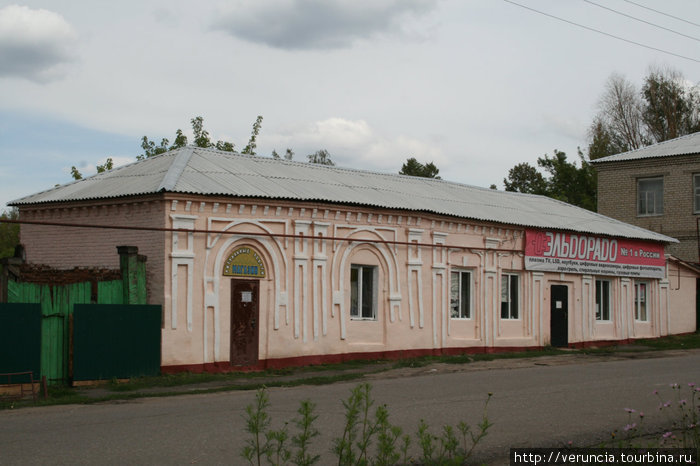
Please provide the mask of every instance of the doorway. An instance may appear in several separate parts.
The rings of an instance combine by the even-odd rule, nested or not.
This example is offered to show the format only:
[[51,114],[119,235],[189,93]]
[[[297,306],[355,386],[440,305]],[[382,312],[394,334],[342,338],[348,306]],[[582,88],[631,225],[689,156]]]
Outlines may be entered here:
[[231,321],[230,364],[234,366],[253,366],[258,364],[259,320],[259,280],[247,280],[231,279]]
[[564,285],[551,285],[551,323],[550,325],[551,345],[557,347],[568,347],[568,286]]

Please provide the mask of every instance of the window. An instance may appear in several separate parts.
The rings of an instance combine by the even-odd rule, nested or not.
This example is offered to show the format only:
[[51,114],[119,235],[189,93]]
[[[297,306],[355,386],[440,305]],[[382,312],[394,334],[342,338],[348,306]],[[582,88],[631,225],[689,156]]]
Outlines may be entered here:
[[638,201],[638,215],[662,215],[664,211],[663,208],[663,180],[662,176],[657,178],[652,178],[640,179],[637,181]]
[[694,199],[694,213],[700,213],[700,174],[694,174],[693,177]]
[[518,310],[519,288],[518,283],[519,279],[518,275],[512,274],[503,274],[501,278],[501,319],[518,319]]
[[351,265],[351,307],[350,314],[351,318],[376,320],[376,310],[377,272],[376,266],[357,265]]
[[471,318],[471,272],[467,271],[453,271],[451,274],[451,280],[450,287],[451,292],[450,301],[450,313],[451,318],[456,318],[467,319]]
[[595,298],[596,308],[596,313],[595,318],[599,321],[607,321],[611,320],[610,315],[610,296],[611,282],[607,280],[596,280]]
[[648,321],[648,283],[643,282],[639,282],[634,284],[635,296],[635,320],[642,321]]

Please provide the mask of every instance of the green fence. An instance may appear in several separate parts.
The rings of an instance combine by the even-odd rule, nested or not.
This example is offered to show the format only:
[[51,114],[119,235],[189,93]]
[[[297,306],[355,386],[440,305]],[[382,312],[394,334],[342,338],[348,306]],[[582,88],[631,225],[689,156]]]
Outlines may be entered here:
[[[32,371],[34,380],[38,380],[40,375],[41,347],[36,343],[41,341],[42,324],[41,309],[40,304],[14,304],[0,303],[0,373],[12,373]],[[24,380],[12,380],[12,382],[24,382]],[[6,383],[3,379],[0,383]],[[35,342],[29,345],[28,342]]]
[[[0,321],[0,330],[8,335],[15,335],[15,330],[23,336],[16,348],[5,341],[10,341],[1,334],[0,368],[13,366],[17,354],[39,351],[37,375],[46,376],[49,383],[67,382],[74,377],[72,363],[77,359],[85,370],[86,374],[101,374],[98,378],[153,374],[157,355],[158,372],[160,367],[160,338],[161,318],[160,307],[147,306],[131,309],[131,305],[145,305],[147,301],[145,257],[138,255],[138,248],[131,246],[119,246],[121,279],[100,281],[96,278],[71,283],[70,271],[58,271],[42,278],[30,277],[27,281],[2,275],[0,282],[2,289],[0,295],[9,303],[33,303],[33,319],[39,309],[38,323],[31,321],[39,327],[33,334],[23,329],[30,327],[23,312],[31,307],[8,307],[4,317],[5,321]],[[78,348],[83,354],[76,353],[73,340],[74,308],[84,305],[92,305],[81,312],[81,321],[76,323],[98,326],[89,332],[96,338],[119,340],[133,344],[135,340],[148,339],[148,344],[135,344],[140,350],[147,351],[148,356],[136,356],[136,365],[119,366],[112,360],[105,369],[96,370],[99,358],[88,355],[91,350],[87,338],[83,336]],[[109,322],[123,332],[119,336],[102,323]],[[132,358],[129,349],[120,347],[120,354]],[[110,305],[119,305],[112,311],[107,311]],[[99,351],[106,357],[113,357],[103,350]],[[157,335],[153,331],[157,319]],[[22,366],[28,364],[20,360]],[[136,372],[130,373],[132,366]]]
[[[46,376],[48,381],[52,383],[68,380],[70,373],[69,359],[70,349],[70,326],[74,304],[88,304],[92,302],[92,282],[84,282],[58,286],[8,281],[8,302],[13,303],[39,303],[41,310],[41,335],[40,339],[41,363],[41,375]],[[123,285],[121,280],[102,282],[97,283],[98,294],[97,303],[110,302],[121,302],[123,293]]]
[[160,374],[161,328],[161,306],[143,305],[76,305],[74,310],[73,345],[73,380],[92,380],[156,375]]

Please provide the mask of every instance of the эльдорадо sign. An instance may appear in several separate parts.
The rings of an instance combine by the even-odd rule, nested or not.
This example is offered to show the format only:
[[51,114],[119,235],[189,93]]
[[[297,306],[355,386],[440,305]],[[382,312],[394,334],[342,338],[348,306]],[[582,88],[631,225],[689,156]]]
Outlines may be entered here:
[[525,266],[528,270],[597,275],[648,278],[664,278],[665,272],[664,244],[645,241],[584,235],[550,231],[526,230]]

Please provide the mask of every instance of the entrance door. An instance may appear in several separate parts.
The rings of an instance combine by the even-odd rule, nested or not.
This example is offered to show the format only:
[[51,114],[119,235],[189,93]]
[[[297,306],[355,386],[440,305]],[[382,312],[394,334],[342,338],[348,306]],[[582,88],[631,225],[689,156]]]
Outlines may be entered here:
[[551,285],[551,324],[550,328],[551,334],[551,346],[564,347],[568,346],[568,287],[565,285]]
[[255,366],[258,362],[258,344],[259,308],[258,304],[259,294],[259,280],[243,280],[231,279],[231,331],[230,354],[230,364],[238,366]]

